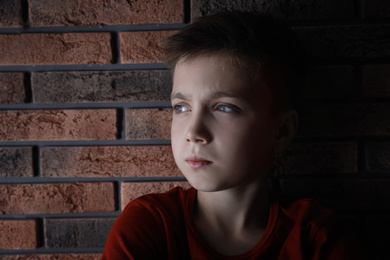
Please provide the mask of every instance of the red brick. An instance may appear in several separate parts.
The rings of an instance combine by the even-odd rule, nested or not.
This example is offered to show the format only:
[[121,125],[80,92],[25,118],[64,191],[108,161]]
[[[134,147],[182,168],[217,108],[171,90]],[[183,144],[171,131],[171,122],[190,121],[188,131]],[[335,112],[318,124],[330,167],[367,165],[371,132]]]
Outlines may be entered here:
[[218,11],[233,10],[256,11],[262,13],[269,13],[276,17],[291,20],[313,20],[342,19],[349,19],[354,18],[354,0],[324,0],[314,1],[298,0],[294,1],[284,0],[270,0],[248,1],[222,0],[216,0],[212,1],[206,0],[193,0],[191,3],[192,19],[200,16],[214,13]]
[[44,220],[45,244],[46,248],[70,248],[93,247],[104,247],[109,233],[115,220],[114,218],[104,219],[101,218],[97,219],[86,219],[48,219]]
[[301,90],[301,96],[305,98],[324,98],[347,97],[356,94],[353,83],[354,83],[354,70],[352,66],[347,66],[339,65],[337,66],[309,66],[307,73],[307,82]]
[[32,220],[0,220],[0,249],[34,249],[38,247],[38,238],[36,221]]
[[42,214],[65,213],[103,212],[110,212],[115,211],[114,185],[111,183],[63,183],[61,184],[18,184],[0,185],[0,214]]
[[366,160],[367,170],[371,172],[389,172],[390,168],[390,147],[388,142],[371,142],[373,143],[368,143],[366,146]]
[[363,94],[370,97],[390,97],[390,65],[367,65],[363,67]]
[[172,109],[133,109],[126,111],[126,129],[127,133],[126,135],[128,140],[141,139],[141,140],[150,139],[170,139],[170,128],[172,116]]
[[123,210],[126,205],[132,200],[144,195],[154,193],[160,193],[165,192],[177,186],[184,187],[182,188],[187,189],[191,187],[188,182],[142,182],[142,183],[139,182],[135,183],[122,183],[121,190],[121,206]]
[[362,7],[363,18],[374,19],[390,18],[390,2],[387,0],[363,0],[363,9]]
[[350,212],[379,211],[387,211],[390,207],[390,202],[388,199],[388,194],[390,187],[390,181],[387,179],[372,179],[338,178],[306,179],[301,178],[297,179],[281,179],[281,192],[284,197],[289,200],[294,200],[300,198],[310,198],[318,200],[324,204],[325,206],[338,212]]
[[164,62],[164,55],[162,47],[163,40],[175,32],[173,31],[146,31],[142,32],[124,32],[119,34],[121,47],[121,63],[159,63]]
[[132,24],[177,23],[182,23],[184,19],[184,0],[178,0],[160,1],[152,0],[135,1],[117,0],[112,1],[96,0],[81,0],[65,1],[57,0],[53,1],[37,0],[30,0],[31,26],[76,26],[99,25]]
[[357,172],[358,152],[357,144],[352,142],[334,143],[328,142],[326,143],[295,143],[287,149],[281,159],[276,164],[276,168],[274,171],[279,174],[308,174],[312,175],[342,173],[350,173]]
[[100,260],[101,258],[101,254],[58,254],[52,255],[48,254],[42,255],[23,255],[20,254],[16,255],[0,255],[0,260],[52,260]]
[[109,33],[65,33],[63,34],[24,34],[12,35],[0,34],[0,52],[2,57],[0,60],[0,65],[54,64],[108,64],[112,62],[111,37]]
[[390,104],[384,103],[373,104],[368,103],[366,104],[346,104],[324,105],[306,105],[300,112],[300,125],[298,131],[298,136],[351,136],[390,135]]
[[34,101],[36,103],[40,103],[97,102],[120,102],[143,101],[169,101],[171,89],[171,76],[169,71],[165,70],[154,70],[148,71],[125,71],[103,72],[53,72],[33,73],[32,78]]
[[0,104],[8,104],[25,103],[26,96],[25,92],[24,81],[24,74],[22,73],[0,73]]
[[42,176],[47,177],[169,177],[182,176],[176,165],[173,158],[171,147],[167,146],[106,146],[94,147],[43,147],[41,150],[41,168]]
[[67,140],[116,139],[117,132],[116,125],[117,121],[116,116],[116,110],[112,109],[104,109],[100,110],[54,110],[34,111],[30,110],[26,111],[0,111],[0,120],[2,123],[0,126],[0,140],[4,141],[43,140]]
[[22,8],[22,0],[4,0],[0,1],[0,28],[3,27],[22,27],[23,25]]
[[0,178],[11,177],[33,177],[32,160],[32,147],[0,147]]
[[362,58],[366,59],[375,58],[381,58],[390,57],[390,25],[386,24],[380,24],[376,25],[347,25],[302,27],[295,29],[300,36],[307,47],[307,53],[314,58],[328,59],[349,58]]

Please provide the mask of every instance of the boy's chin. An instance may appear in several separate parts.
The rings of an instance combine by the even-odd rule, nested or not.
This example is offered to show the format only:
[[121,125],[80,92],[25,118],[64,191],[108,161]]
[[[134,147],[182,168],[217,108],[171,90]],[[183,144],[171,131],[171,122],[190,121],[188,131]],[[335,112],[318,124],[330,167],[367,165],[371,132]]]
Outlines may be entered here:
[[219,192],[228,190],[232,188],[231,186],[225,185],[209,182],[198,182],[192,181],[194,182],[189,181],[190,185],[198,191],[201,192],[209,193],[214,192]]
[[208,182],[196,181],[187,179],[191,186],[197,190],[197,191],[202,192],[215,192],[223,190],[223,188],[218,185],[213,185],[212,183]]

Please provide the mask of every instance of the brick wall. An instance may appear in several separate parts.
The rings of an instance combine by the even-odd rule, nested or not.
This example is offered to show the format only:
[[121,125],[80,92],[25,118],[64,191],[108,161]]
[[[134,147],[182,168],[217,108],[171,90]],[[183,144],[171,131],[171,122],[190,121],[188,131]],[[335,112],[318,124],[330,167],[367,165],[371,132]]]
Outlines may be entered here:
[[284,0],[212,1],[200,0],[132,1],[74,0],[70,1],[18,0],[5,0],[0,3],[0,259],[89,259],[99,259],[112,224],[128,201],[145,193],[167,190],[175,185],[187,185],[175,166],[169,146],[169,112],[170,75],[162,63],[161,40],[196,17],[225,9],[255,10],[274,14],[290,23],[306,42],[311,59],[307,85],[302,92],[304,108],[301,112],[299,135],[282,160],[283,164],[278,169],[282,192],[290,198],[307,197],[317,198],[343,216],[353,227],[370,259],[387,259],[390,227],[390,181],[388,177],[390,165],[390,3],[384,0],[304,0],[292,1]]

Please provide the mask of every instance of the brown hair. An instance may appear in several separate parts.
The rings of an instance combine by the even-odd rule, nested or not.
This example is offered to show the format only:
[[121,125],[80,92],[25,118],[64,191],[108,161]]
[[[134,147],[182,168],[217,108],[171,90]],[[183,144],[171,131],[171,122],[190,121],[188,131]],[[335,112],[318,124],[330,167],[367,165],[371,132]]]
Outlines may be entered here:
[[298,39],[290,28],[270,17],[265,15],[233,11],[234,12],[224,12],[198,18],[195,22],[189,25],[167,39],[164,46],[167,66],[173,70],[178,62],[192,59],[204,55],[215,55],[222,54],[230,58],[235,66],[243,72],[244,72],[248,79],[258,80],[261,79],[261,68],[268,64],[277,69],[277,77],[283,77],[283,85],[282,89],[277,90],[283,97],[281,101],[284,106],[292,107],[295,97],[299,92],[298,87],[302,84],[302,80],[304,73],[304,50]]

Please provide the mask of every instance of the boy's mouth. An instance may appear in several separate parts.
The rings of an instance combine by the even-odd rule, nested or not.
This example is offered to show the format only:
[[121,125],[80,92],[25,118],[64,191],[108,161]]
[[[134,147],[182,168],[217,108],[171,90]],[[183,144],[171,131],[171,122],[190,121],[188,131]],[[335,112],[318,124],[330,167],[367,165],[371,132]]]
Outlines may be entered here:
[[194,156],[190,156],[185,159],[186,162],[191,168],[196,169],[202,168],[202,167],[210,165],[214,162],[210,161],[209,161],[200,157]]

